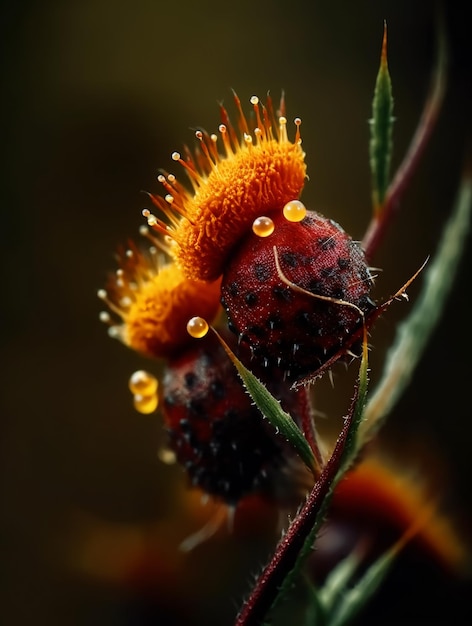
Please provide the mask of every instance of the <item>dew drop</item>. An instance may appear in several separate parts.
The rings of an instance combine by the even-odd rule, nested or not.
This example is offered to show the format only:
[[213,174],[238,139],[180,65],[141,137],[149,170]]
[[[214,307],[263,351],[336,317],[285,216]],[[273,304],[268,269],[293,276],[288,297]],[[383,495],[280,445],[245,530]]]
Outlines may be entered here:
[[157,394],[147,395],[135,394],[133,400],[134,406],[137,411],[142,414],[150,414],[154,412],[157,408],[158,404],[158,398]]
[[301,201],[297,200],[291,200],[284,206],[283,210],[283,214],[286,219],[291,222],[298,222],[304,219],[307,213],[307,210],[305,206]]
[[195,338],[201,338],[205,336],[209,330],[209,326],[207,322],[204,318],[196,316],[190,319],[187,324],[187,331],[189,335]]
[[158,454],[158,458],[164,463],[168,465],[174,464],[176,461],[176,455],[174,451],[168,448],[162,447],[164,448],[159,449]]
[[150,373],[144,370],[137,370],[130,377],[128,384],[130,391],[134,394],[146,395],[147,396],[155,394],[157,392],[158,384],[157,378]]
[[254,220],[252,227],[253,233],[260,237],[267,237],[271,235],[274,231],[275,226],[273,221],[271,218],[264,216],[260,216]]

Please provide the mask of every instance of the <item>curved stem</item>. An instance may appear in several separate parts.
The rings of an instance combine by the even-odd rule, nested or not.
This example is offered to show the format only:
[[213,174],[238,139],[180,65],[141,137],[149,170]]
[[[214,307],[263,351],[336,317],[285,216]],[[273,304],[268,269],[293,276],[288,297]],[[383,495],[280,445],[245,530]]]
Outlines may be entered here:
[[319,530],[323,522],[335,487],[355,460],[358,451],[356,446],[358,429],[362,419],[365,406],[368,382],[368,352],[367,329],[364,325],[362,356],[359,372],[359,377],[349,411],[344,421],[343,427],[338,437],[333,451],[320,476],[303,506],[279,543],[272,558],[257,581],[250,596],[237,617],[235,626],[259,626],[280,595],[287,583],[293,583],[293,576],[297,574],[303,561],[310,553]]
[[310,538],[315,536],[324,518],[322,514],[328,506],[330,495],[340,475],[340,471],[345,460],[346,444],[351,433],[355,413],[354,408],[357,398],[357,392],[351,410],[338,437],[334,450],[308,497],[304,505],[278,545],[272,558],[260,576],[248,599],[245,603],[236,619],[235,626],[260,626],[276,600],[282,586],[288,575],[294,568],[300,553]]

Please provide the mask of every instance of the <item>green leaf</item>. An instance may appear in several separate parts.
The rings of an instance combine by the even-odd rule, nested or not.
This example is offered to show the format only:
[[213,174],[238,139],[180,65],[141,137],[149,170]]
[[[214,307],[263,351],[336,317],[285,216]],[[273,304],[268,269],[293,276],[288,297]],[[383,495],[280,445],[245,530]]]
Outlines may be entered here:
[[344,626],[354,619],[376,592],[385,579],[390,570],[402,545],[396,545],[380,557],[371,565],[361,579],[357,582],[355,586],[349,589],[345,589],[344,594],[338,596],[339,602],[333,606],[333,609],[327,621],[327,626]]
[[307,467],[316,475],[318,469],[314,455],[305,437],[291,416],[283,410],[278,400],[275,399],[260,380],[248,369],[244,366],[217,332],[213,330],[218,337],[225,350],[236,367],[239,374],[248,392],[264,417],[270,422],[275,429],[276,433],[282,435],[293,447]]
[[320,595],[320,591],[306,575],[305,577],[305,581],[308,594],[307,602],[307,606],[305,611],[304,626],[326,626],[326,611]]
[[438,250],[432,262],[426,269],[423,287],[412,312],[403,324],[399,326],[394,344],[387,354],[385,369],[376,388],[370,397],[364,413],[364,420],[361,426],[358,445],[362,446],[374,436],[410,382],[414,371],[433,332],[443,312],[462,255],[466,244],[470,223],[472,208],[472,178],[466,176],[461,183],[454,210],[444,230]]
[[372,179],[372,198],[375,215],[381,211],[389,184],[391,158],[393,149],[392,131],[394,121],[392,87],[387,60],[387,32],[385,24],[380,64],[375,87],[372,108],[372,117],[370,121],[370,144],[369,148]]
[[323,606],[325,614],[331,614],[334,608],[338,604],[345,592],[362,559],[362,555],[359,551],[355,549],[348,556],[343,559],[331,570],[324,583],[322,588],[318,592],[318,602]]
[[348,564],[340,584],[345,583],[344,591],[339,588],[337,595],[337,602],[332,604],[331,611],[327,611],[327,617],[326,626],[345,626],[354,619],[376,592],[385,579],[394,563],[397,556],[410,540],[415,537],[428,522],[434,511],[434,505],[429,505],[420,510],[417,519],[396,542],[393,546],[377,559],[367,570],[354,586],[347,588],[349,582],[347,574],[353,566]]

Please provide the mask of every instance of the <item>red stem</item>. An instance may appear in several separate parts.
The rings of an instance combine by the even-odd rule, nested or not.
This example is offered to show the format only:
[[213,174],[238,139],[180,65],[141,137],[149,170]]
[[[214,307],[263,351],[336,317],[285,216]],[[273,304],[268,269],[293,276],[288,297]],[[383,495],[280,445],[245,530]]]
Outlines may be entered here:
[[318,516],[323,507],[327,504],[326,498],[330,493],[342,463],[347,439],[350,429],[354,412],[352,408],[339,435],[334,449],[327,463],[309,495],[304,505],[278,545],[271,560],[260,576],[248,599],[245,603],[236,619],[235,626],[260,626],[263,622],[266,615],[274,603],[282,585],[288,574],[293,570],[300,552],[318,520]]

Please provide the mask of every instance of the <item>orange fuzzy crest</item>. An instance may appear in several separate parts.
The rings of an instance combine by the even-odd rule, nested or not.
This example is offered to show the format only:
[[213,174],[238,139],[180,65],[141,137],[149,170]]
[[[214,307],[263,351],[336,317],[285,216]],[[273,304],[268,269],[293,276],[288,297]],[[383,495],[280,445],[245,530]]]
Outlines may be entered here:
[[299,131],[300,119],[294,120],[297,128],[294,143],[288,140],[285,117],[281,116],[275,124],[270,101],[263,107],[256,97],[251,97],[255,113],[254,127],[252,134],[237,99],[240,134],[234,131],[226,111],[222,108],[223,123],[219,128],[224,148],[224,156],[217,151],[218,136],[197,131],[196,135],[201,149],[193,155],[187,152],[185,161],[178,152],[171,157],[186,169],[194,189],[193,195],[178,183],[174,175],[160,175],[159,180],[168,192],[165,197],[151,196],[154,205],[164,213],[170,223],[166,223],[148,211],[144,212],[149,224],[158,231],[170,236],[174,241],[173,251],[176,261],[190,279],[213,280],[222,274],[225,261],[236,244],[249,230],[257,217],[283,208],[286,203],[299,197],[306,179],[306,169]]
[[[174,354],[191,340],[186,328],[189,319],[196,314],[211,320],[219,313],[220,281],[208,282],[189,280],[175,263],[159,263],[155,247],[147,256],[133,245],[123,254],[119,254],[120,268],[109,281],[106,291],[99,292],[99,296],[106,301],[110,309],[121,317],[122,323],[110,325],[111,334],[133,349],[148,356],[158,358],[166,358]],[[104,322],[110,321],[107,314],[102,314]]]

